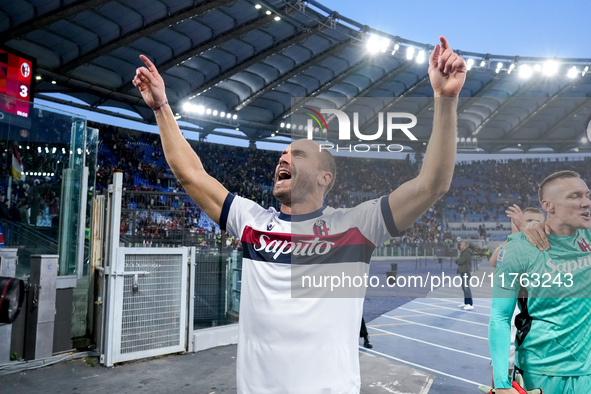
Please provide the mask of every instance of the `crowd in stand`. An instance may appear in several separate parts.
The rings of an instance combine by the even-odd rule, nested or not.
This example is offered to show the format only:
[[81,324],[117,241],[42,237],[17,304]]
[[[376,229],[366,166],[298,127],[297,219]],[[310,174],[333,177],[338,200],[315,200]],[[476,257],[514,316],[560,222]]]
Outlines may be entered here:
[[507,220],[504,214],[506,207],[514,202],[522,207],[532,206],[540,208],[537,193],[538,185],[545,176],[555,171],[564,170],[573,170],[579,173],[583,179],[591,179],[591,158],[577,161],[545,160],[537,158],[530,159],[473,161],[468,163],[461,163],[456,166],[452,188],[445,197],[447,211],[456,210],[461,214],[462,219],[466,220],[466,213],[482,214],[481,221],[486,222],[502,221]]
[[[172,182],[175,187],[166,189],[161,186],[174,178],[166,163],[157,168],[154,157],[147,158],[144,152],[138,146],[143,143],[152,146],[155,152],[159,152],[157,159],[162,157],[162,149],[158,135],[145,133],[138,136],[113,127],[107,127],[101,134],[99,161],[100,168],[97,174],[97,189],[106,188],[112,177],[113,172],[120,171],[124,172],[124,187],[128,190],[153,190],[182,191],[182,187],[176,182]],[[274,172],[280,153],[275,151],[268,151],[206,143],[192,142],[193,147],[199,156],[209,174],[220,181],[230,192],[256,201],[265,206],[279,206],[272,195]],[[408,158],[404,160],[380,160],[380,166],[375,166],[376,160],[337,157],[337,182],[327,198],[326,204],[336,207],[349,207],[366,200],[387,194],[405,182],[415,177],[418,172],[417,165]],[[438,242],[442,240],[441,206],[437,206],[429,212],[412,228],[407,231],[406,240],[410,242]],[[137,184],[135,177],[139,173],[146,183]],[[195,226],[196,221],[194,216],[187,221]],[[170,228],[170,223],[162,224],[163,229]]]
[[[509,203],[516,203],[521,206],[538,206],[537,185],[545,175],[558,170],[569,169],[579,172],[584,180],[591,177],[591,159],[572,161],[531,159],[475,161],[457,164],[451,190],[414,225],[408,230],[400,241],[406,243],[442,242],[451,238],[444,218],[453,212],[455,221],[500,222],[507,220],[503,212]],[[96,186],[98,190],[105,189],[112,180],[113,172],[122,172],[124,176],[124,188],[129,191],[184,192],[165,162],[160,140],[158,134],[144,133],[89,122],[89,126],[100,129]],[[280,206],[272,195],[274,171],[281,152],[238,147],[191,141],[192,146],[200,157],[206,170],[232,193],[254,200],[265,206]],[[385,195],[418,174],[420,157],[408,155],[404,160],[390,160],[337,157],[337,182],[327,197],[325,204],[336,207],[350,207],[367,200]],[[12,197],[17,208],[15,212],[26,206],[32,218],[51,210],[52,217],[59,215],[59,198],[52,189],[60,183],[61,171],[68,166],[69,148],[67,143],[37,143],[19,147],[25,168],[41,168],[55,171],[55,176],[30,176],[24,181],[14,181]],[[186,201],[176,208],[185,212],[185,218],[166,221],[147,217],[142,220],[150,223],[151,228],[166,230],[183,227],[196,231],[203,231],[202,212],[194,203]],[[66,132],[59,119],[53,121],[47,117],[47,125],[61,139],[65,138]],[[0,169],[3,180],[10,175],[9,155],[4,153],[4,165]],[[0,150],[10,152],[8,143],[1,143]],[[479,225],[479,236],[487,234],[484,225]],[[5,193],[7,185],[0,185]],[[496,228],[504,228],[501,222]]]

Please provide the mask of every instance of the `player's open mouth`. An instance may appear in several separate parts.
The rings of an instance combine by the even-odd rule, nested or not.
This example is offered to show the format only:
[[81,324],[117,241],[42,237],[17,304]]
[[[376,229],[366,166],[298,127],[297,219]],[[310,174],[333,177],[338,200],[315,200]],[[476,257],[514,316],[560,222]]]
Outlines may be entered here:
[[591,216],[590,212],[585,212],[580,215],[582,216],[586,219],[590,219],[591,217]]
[[277,174],[277,179],[276,183],[279,184],[287,183],[287,181],[291,180],[291,173],[289,170],[285,169],[280,169]]

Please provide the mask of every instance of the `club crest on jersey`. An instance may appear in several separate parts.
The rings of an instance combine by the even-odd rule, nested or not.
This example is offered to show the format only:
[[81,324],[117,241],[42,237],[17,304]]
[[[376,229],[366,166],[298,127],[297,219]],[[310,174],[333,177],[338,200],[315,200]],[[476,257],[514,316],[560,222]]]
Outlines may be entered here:
[[581,237],[579,237],[577,241],[577,243],[579,247],[580,250],[584,252],[591,252],[591,246],[587,240]]
[[327,226],[325,220],[321,219],[319,219],[314,223],[313,230],[314,234],[318,236],[325,236],[329,234],[329,230],[330,230]]
[[504,257],[505,253],[505,249],[501,249],[501,250],[498,255],[497,260],[497,267],[500,267],[502,264]]

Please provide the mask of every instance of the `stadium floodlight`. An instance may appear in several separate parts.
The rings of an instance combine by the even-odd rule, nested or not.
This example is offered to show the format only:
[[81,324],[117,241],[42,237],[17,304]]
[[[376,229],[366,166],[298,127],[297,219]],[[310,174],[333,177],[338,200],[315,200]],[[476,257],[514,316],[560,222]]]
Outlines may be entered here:
[[281,128],[284,128],[285,127],[285,123],[282,122],[280,125]]
[[212,112],[213,111],[209,108],[207,108],[205,112],[207,115],[210,115]]
[[467,65],[467,70],[471,70],[472,66],[473,68],[474,63],[474,59],[472,58],[468,58],[466,63]]
[[577,66],[573,66],[568,70],[567,75],[570,79],[577,77],[578,71],[576,67]]
[[36,80],[40,80],[43,78],[39,75],[37,75],[36,78]]
[[535,70],[533,71],[540,72],[542,70],[542,66],[539,64],[535,64],[533,68]]
[[588,139],[586,137],[582,137],[581,139],[581,143],[582,143],[584,144],[588,142]]
[[205,112],[205,107],[202,105],[200,105],[196,107],[196,111],[199,115],[203,115]]
[[559,67],[559,63],[555,61],[551,60],[549,60],[545,62],[543,67],[543,71],[545,75],[550,76],[555,75],[558,71]]
[[480,63],[480,67],[485,67],[486,63],[485,59],[484,61],[483,59]]
[[424,50],[420,50],[417,56],[416,61],[416,62],[420,64],[424,62],[425,60],[425,52]]
[[522,64],[519,68],[519,76],[524,79],[530,78],[533,72],[533,71],[532,67],[526,64]]
[[474,142],[472,143],[477,143],[477,139],[475,136],[472,141]]
[[217,116],[218,115],[218,111],[217,110],[213,110],[212,113],[213,116]]
[[230,114],[229,112],[226,116],[227,119],[230,119],[232,116],[231,112]]
[[255,7],[255,9],[260,9],[262,6],[260,4],[256,4]]
[[274,19],[276,21],[280,21],[281,19],[281,17],[277,16],[275,16]]
[[266,15],[271,15],[272,12],[269,10],[267,10],[266,13]]
[[221,118],[225,117],[226,113],[222,111],[221,113],[220,111],[220,116]]
[[275,133],[273,133],[272,132],[271,137],[275,137]]
[[408,47],[407,48],[406,55],[406,59],[408,60],[412,60],[414,56],[415,48],[411,46],[410,46]]
[[497,62],[497,66],[495,72],[498,74],[502,68],[503,67],[503,63],[499,62],[498,64]]
[[238,119],[237,118],[237,114],[234,114],[232,118],[234,120]]
[[463,143],[465,142],[465,138],[463,136],[461,139],[460,137],[460,142]]
[[387,38],[383,37],[381,41],[380,50],[383,53],[385,53],[390,45],[391,41]]
[[286,128],[289,128],[287,129],[291,128],[291,124],[289,122],[286,126]]
[[466,137],[466,142],[469,143],[471,142],[471,138],[469,136],[467,139]]
[[397,42],[395,45],[394,43],[393,51],[392,49],[391,55],[394,55],[397,51],[399,49],[399,45]]
[[371,53],[385,52],[390,44],[390,40],[387,38],[378,36],[374,34],[370,34],[367,39],[366,45],[366,49]]

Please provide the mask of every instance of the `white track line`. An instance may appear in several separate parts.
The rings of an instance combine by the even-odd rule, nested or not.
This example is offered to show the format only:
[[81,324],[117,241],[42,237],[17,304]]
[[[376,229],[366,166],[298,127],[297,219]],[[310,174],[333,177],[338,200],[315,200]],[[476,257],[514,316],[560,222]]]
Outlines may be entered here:
[[442,328],[425,324],[418,323],[399,318],[393,317],[392,316],[382,315],[384,317],[391,319],[405,322],[414,324],[415,325],[422,326],[430,328],[453,333],[460,335],[471,337],[488,341],[488,338],[465,333],[457,331]]
[[364,348],[360,346],[360,349],[362,349],[366,352],[374,353],[381,356],[409,365],[428,371],[441,375],[445,376],[478,386],[483,384],[472,381],[453,375],[446,373],[421,365],[407,361],[373,350]]
[[484,326],[488,327],[488,324],[470,321],[468,320],[450,317],[442,315],[425,312],[418,310],[409,309],[401,307],[399,307],[395,310],[400,310],[411,311],[416,313],[420,313],[426,315],[433,316],[446,319],[454,320],[477,325]]
[[[445,302],[456,304],[457,304],[458,301],[454,301],[448,299],[436,298],[429,298],[429,300],[436,300],[440,301]],[[484,305],[478,304],[479,309],[480,307],[488,309],[492,308],[488,305]],[[459,301],[460,303],[461,301],[461,300]],[[486,299],[489,300],[491,299]]]
[[490,361],[491,359],[490,357],[482,356],[477,354],[464,351],[436,344],[418,339],[402,335],[384,330],[369,326],[367,326],[375,330],[391,335],[418,342],[443,349],[460,353],[475,357],[481,358]]
[[[454,308],[444,307],[440,305],[434,304],[425,303],[414,300],[410,302],[428,306],[437,307],[441,309],[444,309],[456,311],[462,311],[462,309],[458,308]],[[485,314],[485,313],[474,312],[473,310],[472,310],[468,312],[473,315],[479,315],[489,317],[490,313]]]

